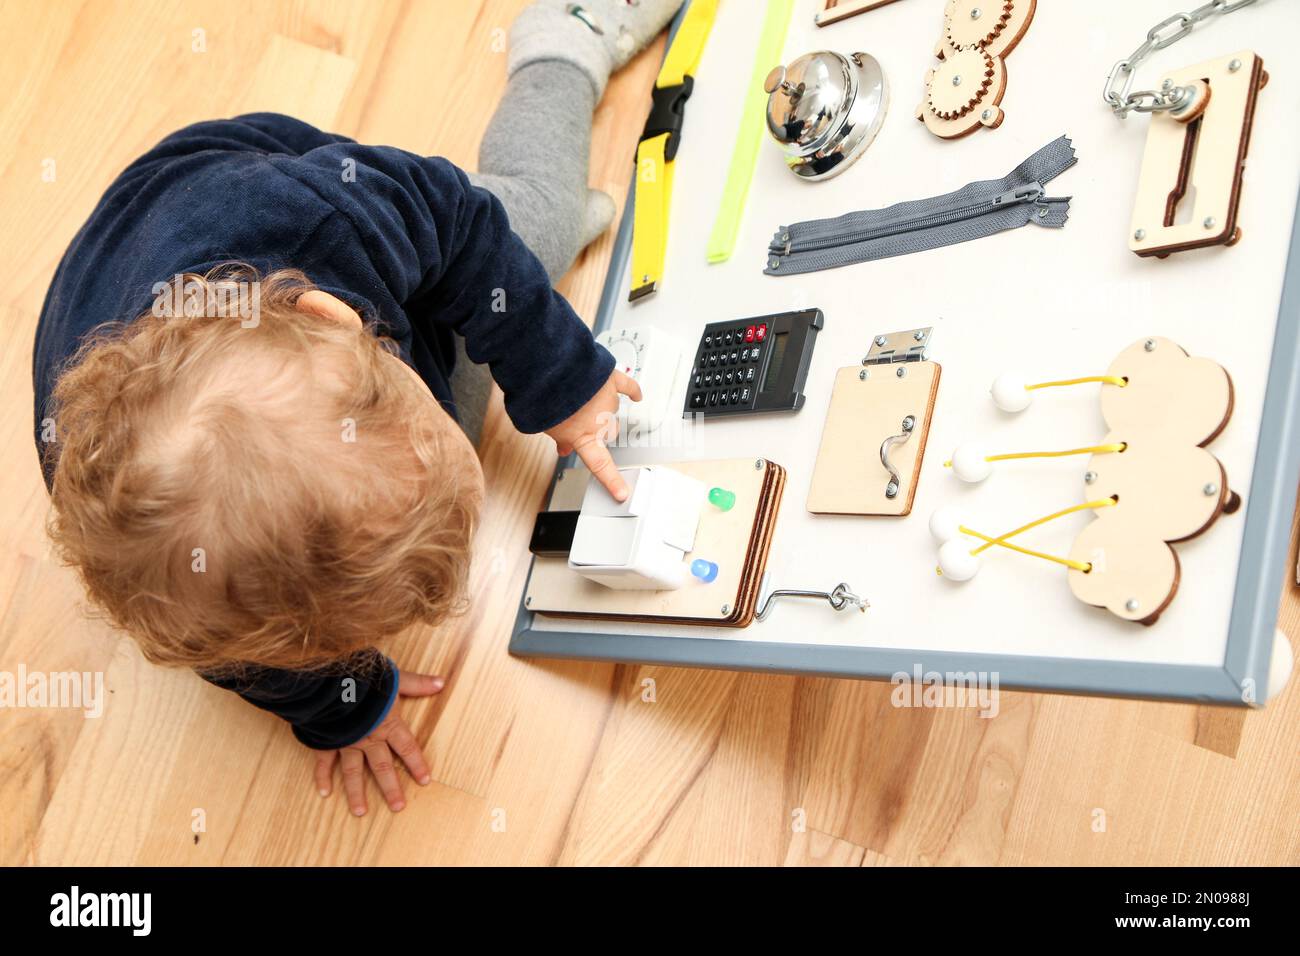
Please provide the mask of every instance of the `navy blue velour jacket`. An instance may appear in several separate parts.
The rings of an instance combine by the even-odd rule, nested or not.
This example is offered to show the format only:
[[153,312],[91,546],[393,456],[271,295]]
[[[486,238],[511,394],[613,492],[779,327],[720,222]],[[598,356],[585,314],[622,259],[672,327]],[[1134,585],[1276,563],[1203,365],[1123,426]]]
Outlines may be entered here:
[[[203,274],[224,262],[242,261],[265,272],[294,267],[377,323],[448,411],[456,413],[449,383],[455,353],[453,334],[463,336],[468,357],[487,366],[504,393],[506,411],[520,432],[541,432],[567,419],[592,397],[612,373],[613,361],[552,286],[541,264],[512,231],[502,205],[450,162],[388,147],[364,146],[288,117],[264,113],[199,123],[173,133],[128,167],[110,186],[58,265],[40,316],[33,357],[36,443],[43,454],[42,422],[51,416],[50,395],[59,373],[89,332],[104,322],[129,320],[151,308],[155,285],[187,272]],[[289,721],[297,738],[310,747],[327,750],[356,742],[384,718],[397,694],[393,662],[367,654],[326,674],[250,668],[213,681]]]

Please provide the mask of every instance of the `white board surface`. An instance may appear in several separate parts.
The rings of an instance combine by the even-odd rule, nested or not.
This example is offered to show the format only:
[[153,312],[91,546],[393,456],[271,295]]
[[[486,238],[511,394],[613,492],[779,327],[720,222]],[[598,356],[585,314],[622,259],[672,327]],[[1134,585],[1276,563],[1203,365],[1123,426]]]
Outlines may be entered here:
[[[1063,569],[1006,552],[989,554],[977,579],[959,586],[938,578],[927,518],[938,506],[957,505],[973,527],[994,534],[1080,501],[1085,458],[1002,464],[982,485],[963,485],[941,466],[957,443],[976,438],[994,452],[1090,445],[1106,434],[1094,387],[1046,390],[1019,417],[999,413],[986,394],[996,373],[1014,367],[1036,381],[1099,373],[1135,339],[1158,334],[1225,365],[1234,380],[1236,404],[1228,429],[1210,447],[1244,498],[1249,488],[1300,175],[1300,74],[1286,48],[1300,26],[1300,2],[1269,0],[1209,21],[1141,66],[1133,89],[1156,87],[1161,73],[1247,47],[1261,56],[1272,80],[1260,95],[1239,217],[1240,245],[1143,260],[1127,250],[1128,227],[1148,120],[1140,114],[1119,121],[1100,100],[1107,71],[1177,7],[1166,0],[1041,1],[1027,36],[1009,56],[1004,125],[951,142],[935,138],[913,117],[942,24],[943,0],[904,0],[819,30],[813,24],[814,0],[797,3],[784,59],[817,49],[869,52],[882,63],[890,85],[891,108],[877,140],[852,168],[829,182],[807,183],[787,172],[775,142],[763,142],[736,251],[726,264],[707,264],[704,249],[717,207],[761,22],[759,2],[724,0],[696,78],[677,164],[669,252],[660,292],[629,306],[625,275],[614,326],[656,325],[693,350],[704,323],[814,306],[826,312],[800,413],[706,422],[687,446],[618,449],[618,464],[701,458],[768,457],[788,468],[789,479],[769,566],[774,587],[825,588],[843,580],[872,603],[868,614],[833,613],[821,603],[781,602],[768,621],[740,630],[534,619],[533,630],[627,633],[1208,665],[1222,664],[1245,515],[1225,516],[1203,537],[1177,545],[1183,584],[1170,608],[1152,628],[1123,623],[1072,598]],[[804,505],[836,368],[860,362],[874,334],[935,325],[931,354],[945,368],[914,511],[904,519],[808,515]],[[761,275],[767,241],[779,225],[942,194],[974,180],[998,178],[1062,132],[1072,137],[1079,163],[1048,185],[1047,194],[1074,197],[1064,230],[1023,229],[923,253],[785,279]],[[1089,517],[1079,514],[1039,530],[1024,544],[1062,555]]]

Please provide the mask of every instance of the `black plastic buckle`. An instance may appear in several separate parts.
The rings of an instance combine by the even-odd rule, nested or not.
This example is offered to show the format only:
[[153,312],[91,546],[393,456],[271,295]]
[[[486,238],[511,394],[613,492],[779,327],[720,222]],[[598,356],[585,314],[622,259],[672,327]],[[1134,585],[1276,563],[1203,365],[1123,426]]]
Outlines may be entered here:
[[644,141],[666,133],[670,135],[665,145],[665,161],[672,161],[675,157],[680,141],[680,136],[683,125],[685,101],[690,97],[693,90],[694,81],[692,76],[685,75],[681,84],[661,88],[656,86],[652,91],[652,107],[640,139]]

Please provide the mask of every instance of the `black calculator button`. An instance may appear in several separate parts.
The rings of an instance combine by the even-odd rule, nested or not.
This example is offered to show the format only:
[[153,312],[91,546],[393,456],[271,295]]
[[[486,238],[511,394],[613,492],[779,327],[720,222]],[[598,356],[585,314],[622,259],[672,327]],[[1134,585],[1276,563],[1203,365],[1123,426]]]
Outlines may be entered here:
[[735,377],[735,373],[729,370],[725,373],[724,380],[725,384],[730,385],[734,383]]
[[760,347],[756,346],[751,349],[751,361],[757,362],[761,356],[762,351]]
[[741,390],[740,399],[741,402],[746,403],[750,402],[751,390],[747,387]]
[[716,406],[718,403],[719,394],[716,390],[709,393],[709,406]]
[[730,363],[735,364],[739,362],[739,351],[732,351],[730,354]]
[[709,367],[716,367],[718,363],[718,353],[714,353],[709,356],[708,361]]
[[724,390],[720,393],[719,404],[724,406],[728,404],[728,393]]
[[750,367],[746,372],[744,381],[749,382],[753,382],[756,376],[756,368]]
[[701,387],[703,379],[702,375],[698,373],[694,375],[693,382],[694,387],[697,388]]
[[697,392],[692,395],[690,404],[692,408],[702,408],[705,404],[705,394],[702,392]]
[[740,389],[737,388],[732,390],[730,398],[732,404],[738,404],[740,397]]
[[713,336],[710,334],[705,334],[703,338],[703,346],[707,348],[711,347],[713,343]]

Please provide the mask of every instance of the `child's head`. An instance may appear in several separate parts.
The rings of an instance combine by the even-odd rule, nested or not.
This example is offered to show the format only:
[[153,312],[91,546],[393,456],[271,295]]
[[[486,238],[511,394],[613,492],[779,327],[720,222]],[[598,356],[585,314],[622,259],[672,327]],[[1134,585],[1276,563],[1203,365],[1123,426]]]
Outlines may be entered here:
[[[372,645],[416,622],[435,622],[463,603],[471,535],[482,496],[482,477],[471,445],[418,377],[340,301],[312,288],[302,274],[281,271],[261,279],[184,276],[174,307],[156,309],[87,343],[54,388],[56,434],[50,533],[62,558],[79,571],[91,598],[154,662],[214,671],[239,662],[291,668],[316,667]],[[234,310],[230,291],[251,291]]]

